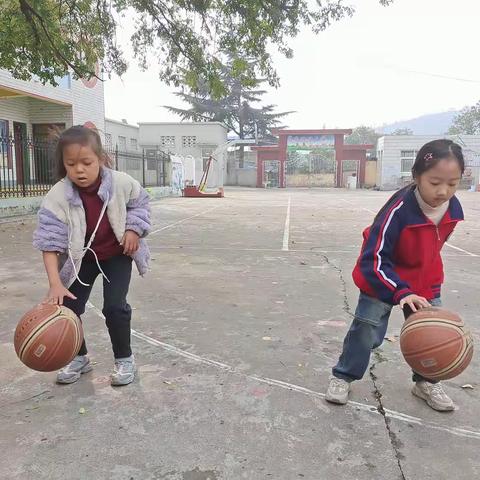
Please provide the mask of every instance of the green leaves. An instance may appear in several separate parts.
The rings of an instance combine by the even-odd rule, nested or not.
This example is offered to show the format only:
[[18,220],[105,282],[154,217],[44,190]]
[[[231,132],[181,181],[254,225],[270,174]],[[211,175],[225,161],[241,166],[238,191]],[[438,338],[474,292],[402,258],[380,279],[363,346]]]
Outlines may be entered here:
[[15,77],[28,80],[33,74],[44,83],[57,84],[55,79],[72,70],[76,77],[89,77],[95,74],[95,65],[100,57],[107,69],[113,70],[121,74],[125,72],[126,65],[121,52],[115,44],[114,37],[116,26],[109,8],[109,2],[102,0],[66,0],[62,1],[48,0],[3,0],[0,7],[0,68],[7,68]]
[[[254,77],[254,62],[230,55],[228,55],[225,64],[216,64],[218,79],[211,77],[207,79],[200,76],[196,77],[196,88],[191,88],[190,72],[186,71],[184,83],[190,87],[175,94],[191,107],[187,109],[182,109],[174,107],[165,107],[180,117],[182,120],[199,121],[216,121],[221,122],[232,132],[236,134],[241,138],[253,138],[257,131],[260,138],[267,139],[271,138],[271,129],[280,127],[281,119],[292,112],[275,112],[275,105],[258,106],[265,91],[258,88],[267,80]],[[216,94],[221,91],[221,95]]]
[[[240,79],[242,86],[253,86],[252,79],[259,75],[275,87],[279,80],[273,65],[271,53],[274,48],[290,58],[293,54],[289,42],[305,24],[315,32],[322,31],[332,23],[353,14],[353,9],[341,0],[318,0],[314,3],[307,0],[192,0],[1,0],[0,8],[0,68],[5,68],[19,78],[27,79],[35,74],[42,82],[55,84],[55,78],[73,70],[75,77],[88,77],[95,74],[95,63],[100,60],[104,73],[122,75],[127,67],[123,54],[116,42],[116,28],[120,22],[135,22],[136,29],[130,40],[136,60],[141,67],[147,69],[153,58],[160,66],[160,78],[167,83],[178,86],[185,80],[189,88],[197,91],[200,87],[200,77],[213,97],[221,97],[228,90],[223,86],[220,52],[227,52],[237,58],[230,71],[233,76]],[[385,5],[391,0],[378,0]]]
[[360,126],[355,128],[354,127],[352,134],[346,137],[345,142],[347,144],[371,144],[376,145],[378,138],[382,136],[376,132],[374,128],[366,126]]
[[480,100],[476,105],[469,107],[465,107],[454,119],[453,123],[448,132],[450,134],[455,135],[462,134],[473,135],[480,134]]

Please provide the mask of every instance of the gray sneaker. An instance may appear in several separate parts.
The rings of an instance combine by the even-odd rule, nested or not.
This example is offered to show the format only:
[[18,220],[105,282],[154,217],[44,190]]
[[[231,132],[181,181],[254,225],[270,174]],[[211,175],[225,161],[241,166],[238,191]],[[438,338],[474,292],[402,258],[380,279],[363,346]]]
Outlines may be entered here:
[[347,403],[350,389],[350,383],[342,379],[335,377],[331,377],[329,386],[325,396],[325,398],[328,402],[343,405]]
[[79,355],[74,358],[68,365],[59,371],[57,373],[56,382],[62,384],[70,384],[79,381],[80,375],[91,371],[93,367],[90,362],[90,359],[85,355]]
[[111,376],[111,386],[121,386],[129,384],[134,381],[136,368],[133,354],[131,357],[115,359],[114,372]]
[[451,411],[455,409],[455,406],[452,400],[445,392],[441,384],[439,383],[433,384],[423,381],[417,381],[412,390],[412,394],[424,400],[433,409],[439,411]]

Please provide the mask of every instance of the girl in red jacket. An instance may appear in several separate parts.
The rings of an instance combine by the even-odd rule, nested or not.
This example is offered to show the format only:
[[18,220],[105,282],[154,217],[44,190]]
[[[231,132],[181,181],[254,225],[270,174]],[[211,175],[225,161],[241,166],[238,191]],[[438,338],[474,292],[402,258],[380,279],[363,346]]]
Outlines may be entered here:
[[[463,211],[455,194],[464,171],[464,160],[461,147],[450,140],[442,139],[427,143],[419,151],[412,169],[414,183],[396,192],[378,213],[371,226],[364,231],[364,240],[360,256],[353,271],[353,280],[361,292],[354,319],[344,341],[342,353],[335,367],[326,396],[327,401],[339,404],[347,403],[351,382],[362,378],[368,366],[371,350],[381,345],[385,335],[393,306],[399,304],[406,314],[431,305],[440,306],[441,286],[444,279],[443,267],[440,251],[459,221],[463,220]],[[454,404],[440,385],[413,372],[413,394],[425,400],[431,408],[441,411],[454,410]]]

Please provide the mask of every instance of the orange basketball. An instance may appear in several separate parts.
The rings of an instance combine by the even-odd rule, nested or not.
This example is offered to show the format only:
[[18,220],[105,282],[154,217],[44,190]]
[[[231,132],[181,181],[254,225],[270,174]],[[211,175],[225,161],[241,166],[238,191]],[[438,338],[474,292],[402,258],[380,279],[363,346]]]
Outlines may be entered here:
[[18,323],[14,336],[14,346],[19,359],[27,366],[35,370],[46,372],[57,370],[67,365],[77,354],[83,341],[83,329],[80,321],[73,311],[63,306],[47,304],[42,304],[27,312]]
[[401,330],[400,341],[401,350],[406,361],[415,372],[431,380],[443,380],[455,377],[462,373],[469,364],[473,355],[473,340],[471,334],[465,327],[463,320],[455,313],[439,308],[431,307],[419,311],[408,317]]

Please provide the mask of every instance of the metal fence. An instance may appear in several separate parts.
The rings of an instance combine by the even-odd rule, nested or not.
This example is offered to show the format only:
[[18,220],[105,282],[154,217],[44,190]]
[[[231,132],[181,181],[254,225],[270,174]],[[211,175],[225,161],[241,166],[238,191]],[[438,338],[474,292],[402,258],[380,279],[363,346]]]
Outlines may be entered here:
[[22,139],[10,137],[0,137],[0,198],[20,196],[35,196],[44,194],[50,189],[54,182],[55,176],[55,167],[53,159],[54,155],[52,143],[39,141],[33,142],[31,138]]
[[116,148],[107,152],[110,156],[116,169],[127,173],[141,183],[143,187],[162,186],[167,186],[169,183],[169,169],[171,164],[171,160],[169,155],[157,149],[145,149],[135,152],[122,152]]
[[[29,138],[0,137],[0,198],[38,196],[46,194],[56,181],[55,147],[52,142]],[[115,148],[107,152],[110,156],[115,169],[128,173],[145,187],[158,186],[165,186],[169,184],[170,156],[156,149],[146,149],[135,152],[123,152]]]

